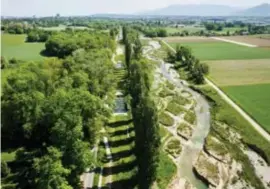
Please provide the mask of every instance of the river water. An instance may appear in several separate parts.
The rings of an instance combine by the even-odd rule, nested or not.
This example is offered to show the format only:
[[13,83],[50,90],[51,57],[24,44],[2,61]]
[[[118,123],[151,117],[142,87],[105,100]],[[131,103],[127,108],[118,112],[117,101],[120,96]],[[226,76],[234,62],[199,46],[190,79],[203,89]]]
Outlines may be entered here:
[[[197,120],[197,124],[193,131],[193,135],[188,142],[183,148],[179,161],[179,169],[180,177],[186,178],[192,185],[198,189],[206,189],[209,187],[194,175],[193,169],[193,165],[196,161],[202,149],[206,138],[209,132],[210,128],[210,107],[206,99],[201,95],[195,91],[194,91],[184,84],[184,82],[179,79],[179,75],[174,69],[170,68],[173,65],[165,63],[163,60],[153,58],[148,55],[145,55],[150,59],[160,62],[160,71],[163,76],[177,87],[185,90],[189,92],[193,97],[196,102],[195,112]],[[153,41],[150,43],[153,48],[158,48],[161,46],[158,44],[154,44],[155,42]]]

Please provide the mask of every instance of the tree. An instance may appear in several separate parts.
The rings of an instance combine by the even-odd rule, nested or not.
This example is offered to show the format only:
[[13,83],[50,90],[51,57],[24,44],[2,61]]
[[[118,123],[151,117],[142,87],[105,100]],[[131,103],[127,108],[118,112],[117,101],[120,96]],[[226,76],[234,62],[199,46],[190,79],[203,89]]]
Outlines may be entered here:
[[142,55],[142,45],[139,39],[136,39],[134,43],[133,50],[134,54],[134,58],[136,59],[140,59]]
[[38,175],[39,175],[35,181],[37,189],[42,189],[46,188],[51,189],[72,189],[72,188],[68,183],[66,179],[66,178],[70,173],[69,169],[64,168],[61,162],[62,153],[57,149],[53,147],[48,147],[47,151],[48,151],[47,155],[43,156],[44,157],[34,159],[34,164],[33,166],[37,176]]
[[212,23],[205,23],[205,28],[209,31],[215,30],[215,25]]
[[4,69],[8,67],[8,62],[4,56],[1,56],[1,69]]
[[32,31],[29,33],[28,33],[27,37],[27,41],[30,42],[38,42],[39,40],[39,35],[36,33],[38,32]]
[[127,40],[126,39],[125,50],[125,60],[128,71],[129,74],[129,69],[131,62],[132,51],[132,47],[131,43]]
[[1,178],[3,178],[9,175],[10,173],[10,169],[5,161],[1,161]]

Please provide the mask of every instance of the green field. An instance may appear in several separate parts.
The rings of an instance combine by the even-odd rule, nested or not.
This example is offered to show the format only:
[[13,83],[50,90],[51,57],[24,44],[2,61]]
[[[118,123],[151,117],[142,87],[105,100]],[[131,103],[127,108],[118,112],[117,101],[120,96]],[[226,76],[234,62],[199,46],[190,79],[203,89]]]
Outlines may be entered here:
[[42,60],[44,57],[39,53],[45,48],[44,43],[25,43],[26,35],[19,35],[5,34],[1,34],[1,46],[2,56],[6,57],[8,59],[13,58],[13,57],[17,59],[29,61],[27,60]]
[[205,42],[194,42],[172,43],[168,43],[174,48],[178,45],[187,46],[191,48],[195,56],[201,60],[232,60],[251,59],[263,59],[270,58],[270,49],[254,48],[247,47],[225,42],[219,42],[211,41],[207,42],[203,41]]
[[173,27],[166,27],[166,31],[170,34],[176,33],[180,32],[187,31],[191,33],[196,32],[203,30],[205,30],[205,28],[203,27],[195,27],[189,26],[187,27],[177,27],[179,28]]
[[270,133],[270,84],[256,84],[258,85],[253,85],[233,86],[223,87],[222,89],[238,104],[247,112],[259,123]]

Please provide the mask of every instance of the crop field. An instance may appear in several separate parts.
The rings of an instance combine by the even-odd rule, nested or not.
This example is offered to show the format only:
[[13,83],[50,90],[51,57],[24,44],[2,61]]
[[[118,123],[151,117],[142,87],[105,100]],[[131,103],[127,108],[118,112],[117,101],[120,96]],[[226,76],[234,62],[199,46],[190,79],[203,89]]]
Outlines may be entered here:
[[209,65],[210,71],[209,78],[216,84],[234,101],[239,105],[260,124],[270,133],[270,94],[270,59],[259,59],[257,60],[225,60],[205,62]]
[[257,60],[227,60],[213,61],[209,61],[205,62],[209,65],[210,70],[210,74],[209,76],[213,82],[214,81],[218,86],[225,86],[244,85],[255,84],[270,83],[270,59],[259,59]]
[[195,56],[201,60],[232,60],[253,59],[265,59],[270,58],[270,49],[256,48],[252,48],[225,42],[215,41],[207,41],[205,40],[197,43],[195,39],[194,42],[189,41],[189,42],[185,41],[181,42],[169,42],[169,43],[172,47],[176,48],[177,45],[187,46],[190,47],[193,52]]
[[211,38],[198,36],[190,36],[182,37],[176,36],[178,37],[168,37],[164,38],[164,42],[165,41],[168,43],[177,43],[192,42],[209,42],[214,41],[215,43],[215,40]]
[[8,59],[15,57],[14,58],[22,60],[42,60],[44,57],[40,54],[43,49],[45,48],[44,43],[26,43],[25,41],[26,35],[19,35],[5,34],[1,34],[2,41],[1,42],[2,56],[6,57]]
[[229,37],[222,37],[220,38],[231,40],[238,42],[241,42],[253,45],[256,45],[260,47],[270,47],[270,36],[269,39],[257,37],[255,36],[231,36]]
[[268,39],[269,41],[270,37],[270,34],[258,34],[254,35],[254,37],[262,39]]
[[270,83],[268,84],[244,85],[240,86],[232,86],[222,87],[223,90],[238,104],[247,112],[260,124],[264,127],[264,129],[270,133],[270,94]]

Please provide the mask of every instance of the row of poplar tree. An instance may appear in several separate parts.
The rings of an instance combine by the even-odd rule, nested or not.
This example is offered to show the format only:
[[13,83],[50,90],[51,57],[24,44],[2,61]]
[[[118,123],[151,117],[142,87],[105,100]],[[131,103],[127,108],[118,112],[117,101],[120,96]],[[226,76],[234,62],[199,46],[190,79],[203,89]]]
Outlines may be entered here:
[[159,155],[160,141],[158,119],[158,111],[155,104],[151,94],[151,88],[152,76],[151,64],[142,55],[142,45],[139,38],[137,31],[127,27],[123,27],[123,42],[125,46],[125,57],[126,65],[128,72],[128,88],[131,98],[131,104],[132,114],[134,122],[135,132],[135,153],[137,158],[138,166],[138,187],[142,189],[148,189],[156,179],[156,174],[159,161]]

